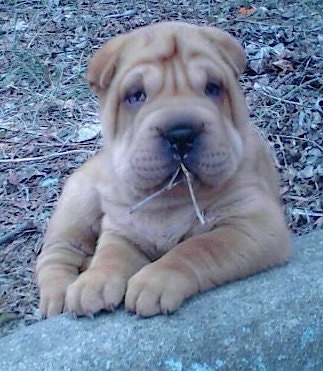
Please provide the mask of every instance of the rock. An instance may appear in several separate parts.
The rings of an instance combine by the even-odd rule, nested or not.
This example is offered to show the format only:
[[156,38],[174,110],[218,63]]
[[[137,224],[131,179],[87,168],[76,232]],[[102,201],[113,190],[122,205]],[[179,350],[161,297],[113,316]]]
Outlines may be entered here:
[[58,316],[19,330],[14,333],[0,339],[0,370],[115,370],[119,371],[126,370],[206,371],[215,370],[322,370],[323,364],[323,230],[294,239],[295,255],[290,264],[259,274],[248,279],[230,284],[204,294],[199,295],[185,303],[175,314],[168,316],[159,316],[148,319],[139,319],[121,309],[111,314],[101,314],[94,319],[82,318],[75,321],[67,315]]

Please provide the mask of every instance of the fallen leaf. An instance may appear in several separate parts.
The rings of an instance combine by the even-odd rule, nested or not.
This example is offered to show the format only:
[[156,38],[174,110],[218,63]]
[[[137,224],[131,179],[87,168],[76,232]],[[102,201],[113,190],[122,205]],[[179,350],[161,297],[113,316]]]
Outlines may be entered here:
[[89,125],[83,127],[78,130],[76,137],[71,140],[74,142],[79,143],[87,141],[92,139],[99,135],[101,129],[100,125]]
[[245,16],[249,16],[253,14],[256,10],[256,8],[252,6],[251,7],[247,7],[241,6],[243,7],[240,7],[238,11],[241,15]]

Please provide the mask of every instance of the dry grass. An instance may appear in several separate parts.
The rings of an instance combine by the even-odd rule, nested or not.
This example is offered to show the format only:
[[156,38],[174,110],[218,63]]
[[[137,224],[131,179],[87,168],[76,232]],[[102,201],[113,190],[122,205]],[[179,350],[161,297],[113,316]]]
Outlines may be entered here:
[[118,33],[160,20],[185,20],[192,23],[217,25],[228,30],[240,39],[247,52],[249,63],[241,82],[246,93],[252,119],[270,142],[277,156],[277,165],[282,175],[282,196],[286,206],[286,214],[291,230],[300,234],[323,226],[322,199],[323,156],[322,131],[323,100],[322,95],[322,51],[319,45],[322,40],[322,22],[320,1],[294,2],[273,0],[252,2],[257,10],[247,18],[239,13],[239,5],[247,7],[248,1],[139,1],[128,1],[6,0],[5,5],[0,5],[0,164],[0,244],[0,333],[5,334],[20,326],[37,321],[37,294],[33,274],[35,258],[40,248],[45,225],[67,176],[87,158],[97,151],[100,146],[96,100],[85,84],[84,73],[89,56],[108,38]]

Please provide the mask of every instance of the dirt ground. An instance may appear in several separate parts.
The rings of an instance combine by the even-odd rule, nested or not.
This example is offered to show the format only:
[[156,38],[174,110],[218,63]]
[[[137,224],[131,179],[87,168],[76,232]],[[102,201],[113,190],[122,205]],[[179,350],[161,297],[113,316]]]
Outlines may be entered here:
[[44,229],[66,178],[71,172],[99,149],[101,142],[99,131],[96,100],[87,87],[84,76],[88,58],[102,43],[114,35],[143,25],[163,20],[183,20],[197,24],[217,25],[229,31],[240,40],[247,53],[248,65],[241,81],[251,113],[251,118],[269,141],[277,159],[276,164],[281,173],[282,183],[282,198],[286,206],[286,217],[293,232],[300,235],[323,226],[323,154],[322,119],[323,107],[322,84],[323,59],[322,8],[320,1],[283,1],[275,0],[253,1],[187,1],[176,0],[155,1],[25,0],[7,0],[0,3],[0,248],[0,336],[39,320],[37,308],[38,296],[34,280],[34,264],[41,247]]

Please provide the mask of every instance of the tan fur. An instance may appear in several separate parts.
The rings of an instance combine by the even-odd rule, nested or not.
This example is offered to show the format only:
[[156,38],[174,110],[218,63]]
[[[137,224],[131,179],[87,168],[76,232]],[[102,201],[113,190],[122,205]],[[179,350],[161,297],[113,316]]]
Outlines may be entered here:
[[[104,310],[113,310],[125,299],[125,307],[141,316],[174,312],[186,298],[198,293],[286,262],[290,254],[290,240],[279,199],[278,177],[266,147],[257,131],[251,126],[243,96],[235,80],[245,66],[245,56],[238,43],[229,34],[216,28],[194,26],[181,23],[159,23],[115,38],[102,47],[90,61],[88,73],[89,84],[99,97],[104,147],[100,154],[88,161],[70,177],[48,226],[43,250],[37,261],[37,276],[40,293],[40,311],[45,316],[55,315],[65,310],[82,316]],[[204,225],[199,223],[186,185],[182,184],[152,200],[133,214],[129,214],[130,207],[160,188],[172,174],[172,164],[161,143],[160,134],[180,118],[200,131],[199,146],[191,159],[194,189],[197,201],[206,221]],[[126,105],[124,96],[139,87],[146,91],[146,102],[132,106]],[[210,79],[222,87],[221,96],[214,99],[204,94],[205,86]]]

